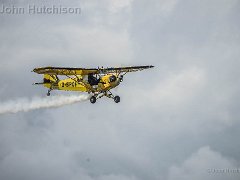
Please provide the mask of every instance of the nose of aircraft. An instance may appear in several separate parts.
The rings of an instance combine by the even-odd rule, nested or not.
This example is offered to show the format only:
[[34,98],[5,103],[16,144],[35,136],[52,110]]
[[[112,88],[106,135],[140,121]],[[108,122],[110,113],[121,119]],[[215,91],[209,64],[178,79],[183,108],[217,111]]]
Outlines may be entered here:
[[109,77],[109,81],[111,82],[115,82],[117,78],[115,78],[117,77],[113,75]]

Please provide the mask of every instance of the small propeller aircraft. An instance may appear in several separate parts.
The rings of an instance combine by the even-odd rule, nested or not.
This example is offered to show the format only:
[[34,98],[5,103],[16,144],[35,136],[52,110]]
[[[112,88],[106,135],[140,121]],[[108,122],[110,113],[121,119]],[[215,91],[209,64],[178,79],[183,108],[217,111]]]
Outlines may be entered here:
[[[115,97],[110,90],[114,88],[120,84],[123,80],[123,78],[127,73],[139,71],[155,67],[151,65],[149,66],[136,66],[128,67],[106,68],[74,68],[52,67],[46,67],[34,68],[33,72],[44,75],[43,82],[39,83],[35,83],[35,85],[42,85],[49,89],[46,96],[50,96],[50,91],[54,90],[77,91],[86,92],[92,95],[90,99],[90,103],[95,103],[97,99],[101,98],[105,96],[114,99],[115,102],[118,103],[120,102],[120,97],[116,95]],[[59,79],[59,76],[65,76],[65,79]]]

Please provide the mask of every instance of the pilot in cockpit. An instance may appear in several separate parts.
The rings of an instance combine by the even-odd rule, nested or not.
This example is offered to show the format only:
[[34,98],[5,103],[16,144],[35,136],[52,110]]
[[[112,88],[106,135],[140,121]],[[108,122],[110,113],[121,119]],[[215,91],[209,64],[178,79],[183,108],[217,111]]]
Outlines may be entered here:
[[95,74],[95,76],[91,73],[89,74],[88,75],[88,82],[91,86],[98,85],[99,81],[100,83],[100,78],[97,78]]

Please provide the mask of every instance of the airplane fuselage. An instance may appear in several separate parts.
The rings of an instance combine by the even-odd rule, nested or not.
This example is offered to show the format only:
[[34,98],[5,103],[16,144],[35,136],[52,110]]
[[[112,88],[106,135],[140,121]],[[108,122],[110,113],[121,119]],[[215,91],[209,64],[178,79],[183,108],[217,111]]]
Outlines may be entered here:
[[88,81],[87,76],[83,76],[79,75],[74,78],[68,78],[60,80],[55,80],[54,82],[54,78],[50,77],[52,80],[53,81],[49,82],[43,83],[45,88],[57,90],[72,91],[76,91],[87,92],[91,91],[104,92],[116,87],[117,86],[120,84],[121,80],[116,74],[108,74],[101,77],[100,76],[99,82],[95,85],[91,85]]

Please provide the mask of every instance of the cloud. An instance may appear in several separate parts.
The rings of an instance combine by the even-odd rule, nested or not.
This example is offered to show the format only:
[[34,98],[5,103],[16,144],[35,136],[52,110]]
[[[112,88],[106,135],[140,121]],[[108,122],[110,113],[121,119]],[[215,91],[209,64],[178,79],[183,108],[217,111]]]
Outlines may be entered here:
[[[222,170],[234,170],[238,169],[238,168],[234,161],[225,157],[223,157],[220,153],[213,151],[210,147],[206,146],[201,148],[182,163],[181,165],[177,166],[172,166],[169,171],[169,180],[179,179],[179,178],[187,180],[194,179],[198,180],[203,179],[207,179],[211,180],[218,179],[230,179],[235,180],[239,179],[239,173],[236,173],[220,172]],[[217,172],[214,172],[214,168]]]
[[[1,103],[13,99],[21,99],[21,97],[35,97],[46,93],[46,89],[31,86],[33,82],[43,78],[30,72],[36,66],[64,66],[87,67],[128,65],[155,65],[154,69],[127,74],[122,84],[113,93],[121,96],[121,103],[116,104],[111,100],[103,98],[93,105],[89,103],[79,103],[52,109],[43,109],[15,114],[5,114],[0,116],[0,179],[84,179],[88,180],[109,179],[174,179],[177,175],[193,179],[237,177],[220,174],[210,174],[204,171],[215,166],[221,168],[225,166],[234,167],[240,162],[239,150],[240,144],[236,139],[239,135],[239,74],[239,14],[239,0],[188,1],[174,0],[155,0],[111,1],[107,0],[55,1],[18,1],[18,5],[25,5],[31,3],[47,4],[58,3],[68,6],[80,6],[82,11],[81,16],[24,16],[0,16],[1,25],[0,34],[0,49],[1,59],[0,68],[1,80],[0,97]],[[62,95],[67,92],[56,91],[52,94]]]
[[112,13],[116,13],[120,11],[121,9],[130,7],[133,0],[112,0],[114,1],[110,0],[109,0],[110,6],[110,10]]
[[[69,27],[63,27],[54,29],[52,33],[58,34],[62,34],[64,40],[62,45],[67,46],[64,51],[68,53],[65,56],[73,58],[77,60],[79,56],[82,58],[93,59],[97,59],[104,65],[114,65],[114,62],[125,63],[131,63],[132,53],[131,44],[127,32],[123,31],[117,32],[110,30],[112,29],[100,28],[83,28],[80,26],[71,26]],[[70,35],[73,34],[73,36]]]
[[103,176],[99,178],[96,179],[98,180],[137,180],[134,176],[130,177],[129,176],[115,175],[106,175],[108,176]]
[[[166,102],[172,105],[177,107],[182,106],[184,106],[190,102],[193,98],[197,96],[201,89],[205,88],[206,82],[207,81],[206,76],[204,70],[199,68],[193,67],[189,68],[191,69],[186,69],[180,72],[174,73],[169,73],[167,78],[163,79],[160,83],[156,84],[152,90],[151,89],[151,94],[152,94],[156,95],[154,97],[150,96],[149,99],[152,103],[150,104],[158,104],[158,108],[164,108],[165,105],[166,107]],[[160,103],[163,105],[159,107]]]

